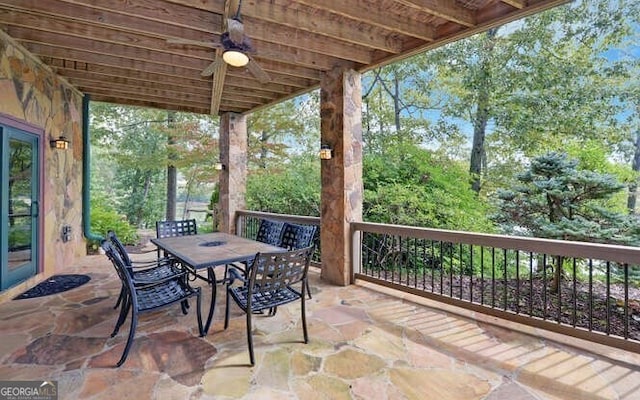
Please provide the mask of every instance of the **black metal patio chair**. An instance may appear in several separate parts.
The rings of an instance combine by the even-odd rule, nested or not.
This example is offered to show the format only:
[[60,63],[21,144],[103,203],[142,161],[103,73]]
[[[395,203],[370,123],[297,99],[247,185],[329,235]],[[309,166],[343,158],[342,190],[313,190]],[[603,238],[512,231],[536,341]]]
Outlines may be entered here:
[[[157,238],[162,238],[184,236],[197,234],[197,224],[195,219],[189,219],[185,220],[170,220],[156,221],[156,234]],[[158,258],[161,258],[160,249],[158,249]],[[167,253],[163,256],[167,257]]]
[[[316,245],[318,238],[318,227],[314,225],[305,225],[286,223],[283,230],[281,240],[278,246],[291,250],[300,249]],[[310,299],[312,298],[310,289],[308,285],[308,280],[306,281],[307,287],[307,293]]]
[[[230,272],[234,278],[227,283],[227,292],[224,329],[227,329],[229,321],[230,299],[233,299],[246,316],[247,339],[251,365],[255,364],[252,335],[252,315],[267,309],[271,310],[283,305],[299,300],[301,301],[301,313],[304,339],[304,343],[308,343],[308,336],[305,305],[306,291],[308,287],[306,283],[309,264],[315,247],[311,246],[306,248],[286,252],[268,253],[258,253],[254,259],[247,278],[241,276],[235,271]],[[240,286],[232,286],[236,279],[244,283]],[[293,286],[301,282],[300,291]]]
[[124,288],[124,294],[119,316],[111,336],[115,337],[124,323],[129,312],[131,309],[131,325],[126,344],[122,355],[116,366],[121,366],[126,360],[134,338],[139,314],[156,310],[181,302],[183,314],[187,314],[187,310],[184,304],[188,299],[195,296],[197,300],[197,320],[200,337],[204,335],[201,312],[201,293],[200,288],[192,288],[184,277],[186,270],[180,274],[156,280],[145,280],[134,278],[131,266],[126,264],[111,241],[105,239],[101,245],[106,255],[111,261],[119,277]]
[[[182,273],[183,269],[176,260],[169,258],[163,258],[153,261],[133,261],[122,242],[119,239],[114,231],[108,231],[107,236],[107,240],[111,242],[118,253],[124,264],[130,266],[132,275],[135,280],[142,281],[155,281],[166,278],[180,275],[186,278],[187,276]],[[115,310],[123,301],[125,290],[124,282],[123,284],[114,308]],[[185,301],[184,305],[187,309],[189,304]]]
[[[284,230],[285,222],[266,219],[262,219],[257,232],[255,240],[261,242],[276,246],[280,246]],[[242,271],[242,272],[246,277],[249,266],[252,264],[253,260],[245,260],[247,261],[238,262],[231,264],[227,267],[231,266]],[[225,277],[227,274],[227,270],[225,270]]]

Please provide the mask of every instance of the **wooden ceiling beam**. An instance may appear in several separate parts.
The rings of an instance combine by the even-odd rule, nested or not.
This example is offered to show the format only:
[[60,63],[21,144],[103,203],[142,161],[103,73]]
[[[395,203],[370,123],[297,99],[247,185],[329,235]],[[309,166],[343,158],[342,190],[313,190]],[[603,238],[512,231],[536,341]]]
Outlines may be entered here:
[[[83,2],[88,7],[107,12],[117,13],[123,15],[133,17],[139,19],[138,28],[146,27],[147,21],[155,21],[170,25],[174,25],[220,34],[223,30],[221,17],[221,13],[215,11],[218,9],[203,10],[199,11],[190,6],[182,5],[178,3],[166,1],[132,0],[123,1],[103,0],[92,0]],[[78,0],[59,0],[63,2],[77,4]],[[31,2],[49,1],[51,0],[27,0]],[[73,18],[72,14],[68,17]]]
[[209,94],[201,95],[194,93],[188,93],[177,91],[164,87],[163,88],[143,86],[133,84],[131,85],[113,82],[100,82],[93,80],[76,77],[69,79],[72,84],[77,87],[83,89],[89,88],[93,89],[123,93],[135,88],[134,92],[145,97],[169,98],[179,102],[189,102],[206,104],[210,101]]
[[[324,0],[320,3],[315,0],[298,0],[299,3],[312,7],[320,7],[332,13],[363,23],[370,24],[383,29],[399,33],[426,41],[433,41],[436,33],[435,28],[419,21],[397,15],[384,9],[378,8],[368,8],[366,4],[363,0],[353,0],[349,1],[339,0]],[[366,9],[366,13],[362,12]]]
[[[103,65],[77,61],[71,61],[66,59],[42,56],[43,60],[50,66],[64,75],[69,71],[76,71],[80,73],[90,74],[98,79],[115,79],[122,77],[144,81],[153,82],[170,80],[174,76],[160,73],[155,73],[138,70],[123,68],[116,66]],[[209,85],[211,79],[204,79],[199,76],[192,78],[184,77],[180,81],[180,86],[185,88],[185,90],[199,89],[205,91],[209,89],[203,89],[203,85]]]
[[526,5],[526,0],[501,0],[502,2],[518,9],[523,9]]
[[474,27],[476,24],[476,17],[473,11],[459,5],[454,0],[397,0],[398,2],[410,7],[433,15],[440,18],[468,27]]
[[[208,114],[208,107],[201,107],[190,105],[177,104],[164,102],[160,103],[153,101],[128,98],[125,104],[135,106],[179,111],[182,112],[190,112],[200,114]],[[97,92],[84,92],[91,96],[91,100],[94,101],[118,104],[123,104],[123,99],[124,98],[103,93]],[[240,112],[241,108],[237,111]]]
[[207,65],[202,64],[202,68],[195,69],[175,66],[171,65],[126,58],[116,56],[73,49],[68,49],[57,47],[49,46],[39,43],[24,42],[22,45],[35,55],[41,57],[48,57],[59,58],[71,61],[83,62],[100,65],[118,67],[133,70],[146,71],[152,73],[167,75],[167,80],[171,77],[178,79],[182,77],[194,77],[199,76],[199,71]]
[[159,105],[164,105],[159,108],[183,107],[194,108],[208,110],[208,103],[201,103],[185,101],[179,101],[175,99],[163,97],[144,95],[146,96],[126,90],[121,91],[110,89],[93,88],[87,87],[88,88],[78,87],[83,92],[92,95],[92,97],[97,95],[115,98],[120,98],[121,100],[125,100],[149,101]]
[[[81,51],[106,56],[120,57],[126,59],[150,62],[172,66],[173,65],[180,66],[183,68],[195,69],[198,73],[207,66],[210,62],[205,59],[181,56],[169,53],[155,51],[119,44],[97,41],[85,38],[70,36],[49,32],[37,31],[19,27],[8,27],[8,34],[15,37],[20,37],[19,42],[26,46],[29,43],[39,44],[62,49]],[[19,35],[15,34],[19,31]]]
[[379,30],[355,25],[346,24],[320,10],[315,9],[316,13],[311,13],[308,6],[306,10],[283,0],[271,0],[269,1],[256,1],[248,3],[243,8],[243,14],[254,18],[289,27],[299,30],[301,34],[308,32],[369,48],[376,49],[395,54],[402,51],[402,47],[396,38],[383,35]]
[[[145,20],[140,16],[123,14],[103,8],[97,8],[87,4],[70,3],[59,0],[3,0],[2,3],[21,13],[21,16],[35,15],[39,18],[50,17],[78,22],[82,22],[90,25],[127,31],[134,33],[143,33],[147,35],[154,35],[161,38],[170,37],[178,37],[195,40],[201,40],[210,39],[207,35],[220,34],[220,18],[215,18],[211,15],[201,24],[187,24],[191,19],[184,19],[181,24],[173,24],[176,20],[172,19],[167,21]],[[109,4],[117,4],[109,0]],[[189,16],[193,20],[193,15]]]
[[[255,18],[243,16],[243,21],[245,28],[245,32],[250,38],[254,37],[258,37],[262,38],[261,42],[267,42],[305,50],[342,59],[364,64],[370,63],[372,59],[372,55],[370,50],[353,44],[344,42],[333,38],[307,32],[302,32],[298,29],[286,26],[279,25],[277,26]],[[254,45],[259,56],[261,52],[262,46]]]

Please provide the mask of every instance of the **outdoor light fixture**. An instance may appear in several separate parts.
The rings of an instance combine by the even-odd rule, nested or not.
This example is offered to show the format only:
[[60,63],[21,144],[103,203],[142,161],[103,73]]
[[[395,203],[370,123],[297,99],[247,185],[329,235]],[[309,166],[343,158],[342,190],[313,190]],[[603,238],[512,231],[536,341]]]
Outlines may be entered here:
[[324,143],[321,147],[319,155],[320,155],[320,159],[325,160],[330,160],[332,157],[332,150],[330,146],[325,144]]
[[69,147],[69,142],[64,136],[60,136],[58,139],[50,140],[50,146],[55,149],[63,150],[67,150]]
[[222,171],[220,170],[224,170],[226,169],[224,164],[220,163],[222,162],[216,162],[214,166],[215,170]]
[[244,53],[238,50],[233,49],[229,49],[224,52],[222,56],[223,60],[228,64],[235,67],[242,67],[246,66],[249,62],[249,57]]

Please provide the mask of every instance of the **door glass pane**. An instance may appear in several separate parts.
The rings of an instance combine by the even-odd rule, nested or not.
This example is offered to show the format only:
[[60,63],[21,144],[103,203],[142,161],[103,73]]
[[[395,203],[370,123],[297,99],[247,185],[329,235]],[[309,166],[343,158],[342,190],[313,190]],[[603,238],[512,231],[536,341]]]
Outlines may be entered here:
[[32,150],[32,144],[16,140],[9,140],[9,146],[8,213],[8,267],[9,271],[16,269],[32,261],[32,220],[31,216],[32,202]]

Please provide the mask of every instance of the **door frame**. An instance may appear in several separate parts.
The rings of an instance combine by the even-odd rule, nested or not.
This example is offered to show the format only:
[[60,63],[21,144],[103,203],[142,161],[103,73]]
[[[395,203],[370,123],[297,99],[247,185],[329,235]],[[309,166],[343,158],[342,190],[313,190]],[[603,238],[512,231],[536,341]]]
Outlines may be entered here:
[[38,145],[37,152],[38,165],[37,166],[39,178],[37,185],[38,194],[37,199],[38,203],[37,218],[37,231],[36,236],[37,240],[35,253],[36,261],[36,269],[35,274],[37,275],[44,272],[44,262],[43,258],[44,254],[44,214],[43,210],[45,210],[44,202],[46,198],[44,194],[45,180],[44,168],[45,160],[44,156],[46,144],[44,129],[40,127],[6,114],[0,112],[0,124],[37,136]]

